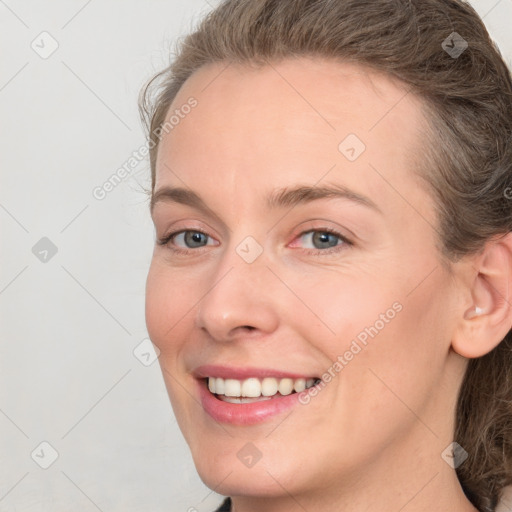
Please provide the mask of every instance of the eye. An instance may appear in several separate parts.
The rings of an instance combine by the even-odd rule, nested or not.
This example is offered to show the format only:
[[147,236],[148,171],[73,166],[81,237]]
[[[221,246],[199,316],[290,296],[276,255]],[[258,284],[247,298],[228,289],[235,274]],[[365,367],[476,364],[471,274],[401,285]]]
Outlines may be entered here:
[[[306,254],[323,255],[342,250],[346,246],[350,246],[354,244],[340,233],[330,228],[322,228],[302,232],[295,240],[305,240],[307,244],[313,244],[312,248],[307,247],[304,251]],[[208,242],[213,240],[209,235],[200,230],[183,230],[172,232],[158,240],[159,245],[168,246],[170,250],[182,254],[189,254],[200,252],[201,249],[208,245],[216,245],[218,244]],[[294,247],[298,246],[294,240],[290,246]]]
[[[199,230],[183,230],[170,233],[157,241],[161,245],[168,245],[171,250],[181,253],[187,253],[191,252],[195,249],[199,249],[207,245],[216,245],[214,244],[208,244],[208,239],[212,239],[205,233]],[[185,243],[184,247],[179,243]]]
[[177,233],[174,237],[174,241],[177,241],[181,236],[184,243],[186,244],[187,248],[195,248],[203,246],[204,243],[207,242],[208,235],[200,231],[185,231]]
[[[349,240],[340,233],[330,228],[324,228],[320,229],[316,229],[302,232],[297,238],[299,240],[301,239],[306,242],[306,245],[312,244],[312,248],[306,247],[306,253],[311,254],[327,254],[341,250],[345,245],[353,245]],[[291,246],[296,246],[294,242]]]

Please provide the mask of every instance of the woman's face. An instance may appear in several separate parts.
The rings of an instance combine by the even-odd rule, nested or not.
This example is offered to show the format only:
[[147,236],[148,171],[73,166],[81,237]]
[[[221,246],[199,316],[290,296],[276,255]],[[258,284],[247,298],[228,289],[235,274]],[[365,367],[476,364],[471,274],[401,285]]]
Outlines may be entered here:
[[[160,350],[160,364],[175,414],[203,482],[221,494],[274,496],[340,489],[340,482],[363,488],[376,478],[416,475],[424,483],[435,474],[451,470],[440,455],[452,440],[452,412],[465,361],[450,349],[451,334],[455,328],[454,309],[458,304],[455,281],[448,276],[435,247],[437,222],[431,196],[414,174],[414,165],[422,162],[423,120],[419,100],[390,80],[354,65],[302,58],[256,69],[222,63],[203,67],[184,84],[167,115],[171,128],[163,136],[159,147],[152,210],[157,239],[168,242],[156,244],[147,283],[146,321],[151,339]],[[227,403],[207,391],[206,376],[235,380],[224,385],[226,392],[236,394],[238,382],[249,395],[255,377],[271,390],[284,377],[322,378],[312,391],[287,394],[287,381],[281,384],[283,395],[253,403]],[[187,193],[172,193],[178,187]]]

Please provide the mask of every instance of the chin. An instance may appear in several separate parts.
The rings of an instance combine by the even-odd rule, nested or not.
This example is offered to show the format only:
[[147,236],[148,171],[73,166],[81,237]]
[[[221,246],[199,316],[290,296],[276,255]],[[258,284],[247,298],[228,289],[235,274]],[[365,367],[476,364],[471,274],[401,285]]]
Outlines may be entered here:
[[308,475],[303,473],[298,479],[297,464],[304,470],[304,465],[282,453],[274,453],[273,457],[263,455],[252,467],[248,467],[237,457],[238,453],[247,442],[241,439],[234,439],[230,446],[218,446],[216,450],[206,450],[199,444],[192,450],[192,454],[197,473],[204,484],[219,494],[227,496],[279,497],[283,495],[283,487],[292,494],[298,493],[307,486]]
[[[227,467],[219,468],[202,468],[195,467],[203,483],[215,492],[222,495],[227,496],[264,497],[278,497],[283,495],[283,487],[275,481],[281,482],[283,478],[275,476],[275,471],[271,474],[275,477],[273,479],[264,469],[257,472],[255,468],[242,470]],[[285,484],[285,488],[294,495],[294,489]]]

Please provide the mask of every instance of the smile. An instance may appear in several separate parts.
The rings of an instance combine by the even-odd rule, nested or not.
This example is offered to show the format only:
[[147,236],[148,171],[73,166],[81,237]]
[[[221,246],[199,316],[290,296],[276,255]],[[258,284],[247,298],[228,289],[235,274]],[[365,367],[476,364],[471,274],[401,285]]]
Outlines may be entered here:
[[303,395],[314,391],[324,382],[313,373],[306,372],[302,369],[286,369],[250,366],[246,365],[205,364],[194,368],[191,372],[196,384],[196,395],[205,413],[217,422],[235,425],[251,425],[264,422],[279,414],[283,413],[293,407],[304,406]]
[[313,379],[297,378],[299,379],[267,377],[262,379],[255,377],[250,377],[242,380],[238,379],[226,379],[219,377],[207,377],[208,390],[220,400],[231,403],[240,404],[268,400],[280,396],[286,396],[294,393],[301,392],[320,382],[320,379]]

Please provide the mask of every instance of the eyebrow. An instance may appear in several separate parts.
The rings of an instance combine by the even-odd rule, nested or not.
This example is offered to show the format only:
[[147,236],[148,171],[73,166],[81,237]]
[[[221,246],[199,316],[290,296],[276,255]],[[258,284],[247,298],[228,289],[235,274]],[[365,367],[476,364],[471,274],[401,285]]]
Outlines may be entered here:
[[[286,187],[273,190],[266,198],[266,205],[268,209],[292,207],[301,204],[306,204],[316,200],[324,199],[339,198],[345,199],[366,207],[382,214],[381,209],[370,199],[342,185],[336,184],[321,186],[312,186],[304,185],[291,188]],[[220,220],[218,216],[209,208],[200,196],[193,191],[189,189],[178,187],[162,187],[154,193],[151,199],[150,210],[153,211],[155,205],[159,202],[174,202],[192,207],[198,210],[211,215]]]

